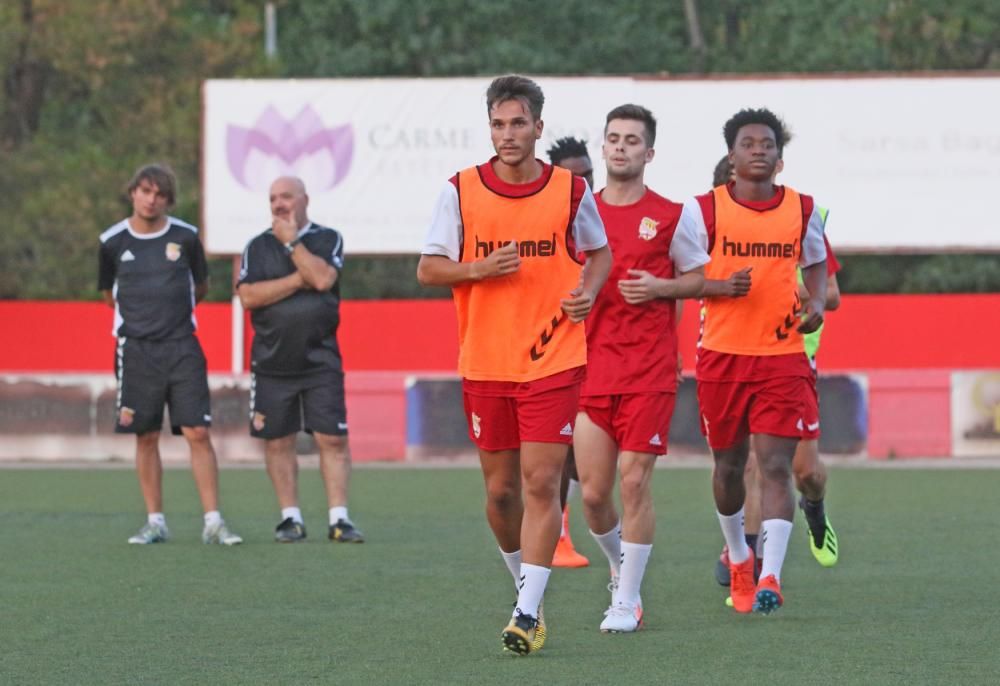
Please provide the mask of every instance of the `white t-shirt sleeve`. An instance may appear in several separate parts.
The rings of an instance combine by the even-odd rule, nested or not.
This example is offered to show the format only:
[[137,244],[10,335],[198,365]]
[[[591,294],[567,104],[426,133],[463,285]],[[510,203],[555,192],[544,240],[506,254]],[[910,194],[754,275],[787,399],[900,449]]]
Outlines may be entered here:
[[580,251],[591,251],[604,247],[608,242],[604,225],[599,213],[592,191],[587,186],[579,204],[573,224],[573,236],[576,244],[576,248]]
[[802,242],[802,248],[799,262],[802,267],[806,267],[825,261],[827,254],[824,238],[824,228],[825,222],[815,203]]
[[433,255],[444,256],[456,262],[460,260],[460,251],[463,228],[457,188],[449,180],[439,195],[421,253],[425,255]]
[[678,272],[687,272],[706,264],[711,260],[708,251],[708,234],[701,208],[696,199],[692,198],[685,203],[670,246],[670,256]]

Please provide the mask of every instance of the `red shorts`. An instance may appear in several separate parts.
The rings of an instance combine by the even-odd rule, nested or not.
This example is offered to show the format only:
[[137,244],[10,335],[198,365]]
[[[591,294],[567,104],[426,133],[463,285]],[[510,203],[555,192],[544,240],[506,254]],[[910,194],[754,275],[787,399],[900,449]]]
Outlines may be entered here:
[[579,408],[592,422],[613,438],[619,450],[658,455],[666,455],[668,446],[668,434],[677,394],[669,392],[625,394],[581,397]]
[[790,376],[756,381],[697,381],[697,393],[701,417],[701,430],[711,448],[722,449],[734,446],[751,434],[764,434],[812,441],[820,436],[818,400],[814,378]]
[[571,444],[579,399],[580,381],[576,378],[573,383],[553,388],[545,388],[532,392],[517,392],[510,395],[480,395],[470,391],[467,384],[463,392],[464,409],[469,429],[469,437],[478,448],[487,451],[518,450],[523,442],[535,442]]

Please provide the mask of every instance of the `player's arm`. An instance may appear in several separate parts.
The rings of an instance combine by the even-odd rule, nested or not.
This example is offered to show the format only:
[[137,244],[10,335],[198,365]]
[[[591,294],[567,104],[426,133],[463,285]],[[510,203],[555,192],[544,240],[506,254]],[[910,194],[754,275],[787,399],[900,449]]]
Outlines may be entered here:
[[580,285],[569,293],[569,298],[561,300],[561,308],[572,322],[579,322],[584,320],[591,310],[597,295],[603,287],[611,268],[613,259],[610,247],[606,244],[600,248],[584,251],[586,261],[582,271]]
[[802,333],[812,333],[822,325],[825,312],[828,272],[826,243],[824,237],[824,219],[814,206],[803,235],[800,261],[804,286],[809,294],[798,330]]
[[300,243],[295,245],[290,255],[292,260],[306,287],[322,292],[330,290],[336,282],[339,272],[335,267],[323,258],[312,253]]
[[725,280],[713,279],[704,279],[701,297],[728,297],[733,298],[746,296],[749,292],[752,285],[751,267],[747,267],[732,274]]
[[502,277],[515,272],[521,267],[517,243],[511,243],[495,250],[482,259],[463,263],[460,258],[463,227],[456,185],[449,180],[444,186],[437,199],[417,270],[417,278],[420,285],[449,287],[464,283],[481,281],[485,279]]
[[632,278],[618,281],[618,288],[623,297],[628,304],[641,304],[658,298],[679,300],[687,298],[697,297],[702,291],[704,280],[704,267],[700,266],[690,271],[681,273],[678,277],[670,279],[656,277],[646,271],[630,269],[627,273]]
[[612,265],[613,258],[603,222],[600,216],[594,196],[586,182],[580,177],[574,177],[573,198],[579,197],[579,201],[572,216],[572,229],[575,245],[586,257],[579,284],[560,302],[561,308],[572,322],[579,322],[584,320],[590,312],[597,296],[605,284]]
[[195,234],[193,237],[192,251],[190,261],[190,268],[192,280],[195,286],[194,290],[195,302],[200,303],[208,293],[208,267],[203,245]]
[[102,294],[104,302],[110,307],[114,308],[116,303],[113,293],[113,287],[116,275],[116,265],[115,260],[103,242],[99,246],[98,264],[98,289]]
[[338,271],[332,264],[323,258],[314,254],[299,241],[299,228],[293,215],[286,217],[272,216],[272,231],[275,238],[284,246],[297,270],[301,275],[302,280],[306,287],[319,291],[326,291],[332,288],[338,276]]
[[300,271],[295,271],[286,276],[275,279],[262,279],[259,271],[258,260],[250,258],[255,241],[251,241],[244,250],[242,257],[236,292],[244,309],[252,311],[280,301],[292,295],[306,286]]
[[826,298],[826,311],[832,311],[836,310],[840,307],[841,301],[841,295],[838,281],[836,273],[828,275],[827,279]]
[[[838,309],[841,303],[841,296],[838,279],[835,272],[827,275],[826,286],[826,300],[825,307],[826,311],[833,311]],[[799,293],[800,299],[804,302],[809,299],[809,293],[803,282],[799,287]]]
[[521,263],[516,243],[510,243],[495,250],[485,258],[471,262],[458,262],[444,255],[422,254],[417,269],[417,278],[420,284],[426,286],[452,286],[467,282],[475,282],[490,278],[502,277],[517,271]]
[[209,287],[208,281],[207,279],[195,285],[195,302],[200,303],[204,298],[207,295]]
[[237,287],[237,293],[244,309],[251,310],[262,308],[285,299],[300,290],[308,287],[305,282],[300,272],[296,271],[286,277],[250,283],[242,281]]
[[810,333],[816,330],[822,325],[826,304],[826,288],[827,280],[825,258],[823,261],[803,268],[803,278],[804,284],[810,296],[806,303],[802,322],[797,329],[802,333]]

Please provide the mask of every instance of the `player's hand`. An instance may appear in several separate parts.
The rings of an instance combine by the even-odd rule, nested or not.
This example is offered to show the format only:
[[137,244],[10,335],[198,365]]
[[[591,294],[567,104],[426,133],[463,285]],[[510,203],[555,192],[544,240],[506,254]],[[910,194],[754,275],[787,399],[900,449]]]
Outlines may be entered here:
[[822,300],[810,299],[807,303],[805,311],[803,312],[801,322],[797,328],[798,332],[805,334],[813,333],[823,324],[825,311],[825,304]]
[[627,303],[635,305],[650,301],[659,297],[658,287],[661,280],[644,270],[629,269],[627,273],[634,278],[618,281],[618,289]]
[[750,274],[752,267],[748,267],[733,273],[725,282],[727,286],[727,291],[725,295],[729,297],[742,297],[747,295],[751,289],[752,281]]
[[581,285],[571,291],[569,298],[561,300],[561,307],[571,321],[575,323],[583,321],[592,309],[594,301],[594,296]]
[[272,230],[275,236],[282,244],[286,244],[295,239],[298,235],[298,228],[295,220],[294,213],[289,212],[288,216],[272,216]]
[[472,264],[473,278],[479,280],[507,275],[518,271],[521,264],[517,245],[515,241],[493,251],[487,257]]

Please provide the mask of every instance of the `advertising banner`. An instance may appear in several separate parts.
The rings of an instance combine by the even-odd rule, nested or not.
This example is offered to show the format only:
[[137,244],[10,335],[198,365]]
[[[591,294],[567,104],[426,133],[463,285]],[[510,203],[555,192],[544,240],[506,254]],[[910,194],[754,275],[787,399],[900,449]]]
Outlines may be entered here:
[[[577,77],[537,77],[546,96],[539,156],[559,137],[572,135],[588,141],[598,187],[605,181],[600,145],[607,111],[630,101],[650,108],[658,119],[656,156],[645,172],[648,186],[677,201],[709,189],[714,165],[727,152],[721,131],[725,121],[742,107],[768,107],[785,119],[794,137],[785,153],[785,172],[778,178],[831,209],[828,234],[839,251],[938,250],[1000,250],[1000,219],[981,202],[957,200],[990,197],[1000,178],[1000,77],[802,78],[679,80]],[[486,161],[492,155],[485,98],[489,77],[436,79],[208,80],[203,87],[203,226],[210,253],[239,254],[250,238],[269,226],[268,186],[277,175],[301,176],[308,189],[312,219],[343,231],[347,253],[398,254],[419,252],[438,194],[449,177],[462,168]]]

